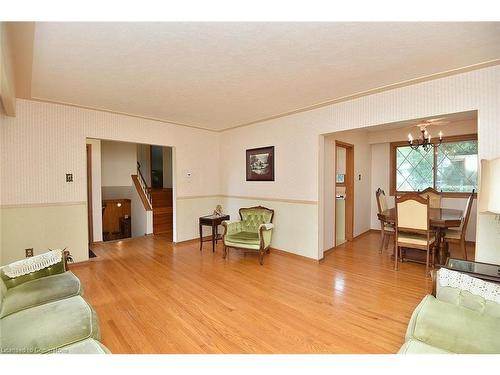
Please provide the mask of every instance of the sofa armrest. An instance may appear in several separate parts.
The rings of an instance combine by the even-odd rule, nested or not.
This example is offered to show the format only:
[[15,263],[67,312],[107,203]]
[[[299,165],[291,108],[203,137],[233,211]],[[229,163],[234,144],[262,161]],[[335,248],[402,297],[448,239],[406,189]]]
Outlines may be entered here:
[[222,225],[224,227],[224,231],[223,236],[229,235],[241,232],[242,230],[242,222],[240,221],[224,221],[223,220]]
[[3,271],[4,267],[0,268],[0,275],[7,289],[13,288],[22,284],[26,282],[53,275],[58,274],[64,273],[66,271],[64,257],[59,262],[54,264],[50,266],[34,272],[28,274],[13,278],[8,277]]

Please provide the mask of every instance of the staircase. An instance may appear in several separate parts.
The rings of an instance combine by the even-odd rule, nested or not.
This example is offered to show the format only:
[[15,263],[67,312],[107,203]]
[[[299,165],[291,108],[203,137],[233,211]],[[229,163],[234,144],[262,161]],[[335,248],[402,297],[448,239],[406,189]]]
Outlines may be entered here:
[[150,189],[151,199],[152,197],[153,217],[153,234],[159,234],[166,235],[169,240],[172,240],[173,224],[172,190],[172,189],[165,188],[163,189]]
[[132,175],[132,178],[140,195],[143,202],[144,208],[148,211],[152,210],[153,234],[157,235],[158,234],[165,235],[169,241],[173,240],[173,209],[172,188],[155,189],[149,188],[142,174],[140,163],[137,163],[137,175]]

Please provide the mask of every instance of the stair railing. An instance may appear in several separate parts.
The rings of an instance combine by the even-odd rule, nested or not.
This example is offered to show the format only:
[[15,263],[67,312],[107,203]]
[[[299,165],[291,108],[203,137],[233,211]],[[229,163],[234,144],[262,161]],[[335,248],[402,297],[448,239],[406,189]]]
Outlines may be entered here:
[[141,170],[141,166],[139,162],[137,162],[137,171],[138,179],[142,189],[145,194],[147,199],[150,204],[151,208],[152,206],[152,196],[149,188],[148,187],[143,175],[142,174]]

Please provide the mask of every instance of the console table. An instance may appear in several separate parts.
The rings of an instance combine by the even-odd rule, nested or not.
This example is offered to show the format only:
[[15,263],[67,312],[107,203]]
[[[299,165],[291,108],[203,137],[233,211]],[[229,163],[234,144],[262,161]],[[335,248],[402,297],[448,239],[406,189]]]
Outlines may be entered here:
[[212,234],[211,238],[212,244],[212,249],[215,253],[215,245],[218,239],[218,227],[223,221],[230,220],[230,215],[206,215],[208,216],[203,216],[199,218],[199,223],[200,245],[200,251],[202,250],[202,246],[203,242],[210,240],[203,240],[203,236],[202,229],[203,225],[212,227]]

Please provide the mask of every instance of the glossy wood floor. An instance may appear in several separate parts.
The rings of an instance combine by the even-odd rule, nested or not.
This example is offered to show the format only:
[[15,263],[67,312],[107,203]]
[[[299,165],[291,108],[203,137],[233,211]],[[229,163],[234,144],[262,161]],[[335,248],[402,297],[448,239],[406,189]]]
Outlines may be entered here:
[[84,297],[93,305],[100,319],[103,343],[114,353],[395,353],[403,343],[406,327],[412,311],[425,294],[431,290],[431,280],[425,278],[425,266],[412,263],[403,263],[398,271],[393,271],[389,252],[378,253],[379,236],[373,232],[332,251],[321,263],[275,252],[265,256],[264,266],[260,266],[256,255],[231,250],[228,260],[223,260],[220,246],[213,254],[210,242],[204,243],[204,250],[200,254],[198,242],[173,246],[167,239],[157,236],[96,245],[93,250],[98,257],[86,262],[74,265],[70,268],[82,281],[85,292]]

